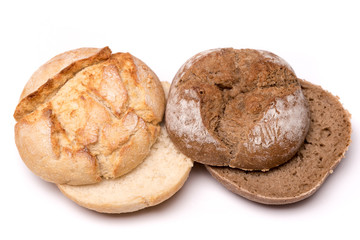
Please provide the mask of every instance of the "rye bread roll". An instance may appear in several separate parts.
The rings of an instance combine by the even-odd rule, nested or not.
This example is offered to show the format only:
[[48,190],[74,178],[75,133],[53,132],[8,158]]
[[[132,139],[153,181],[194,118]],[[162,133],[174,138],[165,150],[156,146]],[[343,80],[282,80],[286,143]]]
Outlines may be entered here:
[[112,54],[110,48],[106,47],[101,49],[93,48],[81,48],[60,54],[50,60],[38,69],[29,80],[24,89],[14,115],[17,122],[15,128],[15,141],[21,157],[30,170],[45,180],[59,184],[81,185],[99,182],[103,179],[112,179],[124,175],[140,164],[148,154],[151,147],[159,135],[160,131],[160,122],[162,121],[165,105],[164,91],[159,80],[152,70],[141,61],[128,53],[118,53]]
[[166,127],[173,142],[183,153],[195,161],[205,164],[217,166],[227,166],[249,170],[260,170],[265,171],[282,164],[289,160],[298,150],[305,138],[310,123],[308,103],[302,92],[299,81],[291,67],[281,58],[270,52],[257,50],[224,48],[211,50],[200,53],[189,59],[179,70],[174,78],[171,86],[165,114],[166,120]]
[[344,156],[350,144],[351,130],[350,114],[343,107],[337,97],[317,86],[305,81],[301,81],[302,90],[309,103],[311,123],[306,139],[297,153],[293,158],[281,166],[274,168],[267,172],[252,172],[244,171],[227,167],[221,167],[205,166],[211,175],[228,189],[233,192],[250,200],[261,203],[275,205],[293,203],[304,199],[314,194],[334,170]]

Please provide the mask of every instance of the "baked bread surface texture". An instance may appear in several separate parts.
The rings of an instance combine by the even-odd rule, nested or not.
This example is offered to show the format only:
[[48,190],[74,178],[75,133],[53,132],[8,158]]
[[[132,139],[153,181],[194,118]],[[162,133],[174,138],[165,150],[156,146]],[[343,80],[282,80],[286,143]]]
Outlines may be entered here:
[[327,177],[333,172],[335,168],[344,156],[350,144],[351,128],[350,115],[343,107],[338,99],[320,87],[305,81],[301,81],[302,88],[305,95],[309,102],[311,121],[310,128],[305,140],[299,151],[291,160],[284,164],[267,172],[250,172],[224,167],[220,167],[206,166],[211,175],[231,191],[250,200],[261,203],[278,205],[297,202],[311,196],[324,182]]
[[165,105],[164,91],[156,75],[141,61],[128,53],[120,53],[112,54],[108,47],[102,49],[84,48],[68,51],[53,58],[38,69],[26,85],[14,114],[17,123],[15,127],[15,140],[21,157],[27,166],[36,174],[45,180],[60,184],[64,183],[77,185],[97,183],[103,179],[120,177],[130,171],[143,161],[160,132],[159,124],[163,116]]
[[[90,185],[76,186],[64,185],[57,185],[63,194],[81,206],[100,212],[111,213],[118,213],[131,212],[159,204],[174,195],[183,185],[186,180],[193,165],[193,161],[178,151],[168,136],[166,128],[162,126],[160,135],[156,142],[152,147],[150,152],[143,163],[127,174],[116,179],[103,180],[102,182]],[[169,89],[168,83],[164,82],[165,93]]]
[[180,150],[195,161],[205,164],[217,166],[227,166],[249,170],[267,170],[277,166],[289,160],[297,151],[303,142],[309,127],[310,121],[307,101],[303,94],[297,77],[292,69],[283,59],[269,52],[259,50],[226,48],[209,50],[198,54],[191,58],[180,68],[173,81],[171,87],[165,115],[167,128],[171,138]]

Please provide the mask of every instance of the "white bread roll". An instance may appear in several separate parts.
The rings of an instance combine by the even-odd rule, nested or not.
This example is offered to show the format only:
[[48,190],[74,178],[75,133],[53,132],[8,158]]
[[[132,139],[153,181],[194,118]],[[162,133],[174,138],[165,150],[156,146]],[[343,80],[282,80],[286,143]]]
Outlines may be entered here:
[[[157,141],[152,147],[150,153],[146,158],[142,164],[126,175],[115,179],[104,180],[96,184],[80,186],[58,185],[62,193],[81,206],[100,212],[109,213],[121,213],[134,211],[159,204],[174,195],[183,185],[186,180],[193,165],[192,161],[176,149],[174,145],[171,141],[164,126],[161,126],[161,132]],[[169,88],[169,83],[163,83],[166,94]]]
[[165,98],[163,89],[159,80],[149,67],[129,53],[118,53],[112,54],[110,48],[106,47],[101,49],[89,48],[80,48],[63,53],[53,58],[38,69],[29,80],[24,89],[19,103],[15,111],[14,116],[17,121],[15,128],[15,140],[21,157],[26,165],[37,175],[47,181],[59,184],[81,185],[99,182],[103,179],[110,179],[119,177],[129,172],[141,163],[148,154],[151,147],[158,137],[165,106]]

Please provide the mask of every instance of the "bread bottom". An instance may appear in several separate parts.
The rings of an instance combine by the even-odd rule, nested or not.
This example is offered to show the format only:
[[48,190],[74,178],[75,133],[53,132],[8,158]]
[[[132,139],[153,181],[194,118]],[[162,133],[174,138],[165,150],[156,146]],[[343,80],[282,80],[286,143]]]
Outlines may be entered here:
[[137,168],[126,175],[117,179],[105,180],[96,184],[79,186],[61,185],[57,185],[63,194],[81,206],[91,209],[98,212],[111,213],[120,213],[131,212],[159,204],[169,198],[181,188],[186,180],[193,165],[192,161],[177,150],[169,138],[164,125],[161,128],[161,134],[157,141],[153,146],[149,155]]
[[333,171],[343,157],[350,143],[351,128],[350,115],[343,107],[337,98],[320,87],[312,84],[306,81],[301,81],[303,92],[309,103],[311,119],[310,128],[303,145],[298,152],[291,160],[284,164],[267,172],[261,172],[257,171],[249,172],[227,167],[219,167],[205,166],[211,175],[227,188],[231,191],[250,200],[261,203],[276,205],[292,203],[302,200],[312,195],[322,184],[325,180]]

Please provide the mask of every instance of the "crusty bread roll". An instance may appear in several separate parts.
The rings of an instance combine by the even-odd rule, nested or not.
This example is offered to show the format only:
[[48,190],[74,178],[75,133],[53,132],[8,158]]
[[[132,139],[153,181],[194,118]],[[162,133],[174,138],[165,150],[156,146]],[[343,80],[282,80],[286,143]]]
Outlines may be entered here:
[[[64,184],[57,186],[63,194],[81,206],[100,212],[109,213],[116,213],[133,212],[148,207],[156,205],[166,200],[176,193],[183,185],[186,180],[193,165],[191,160],[176,149],[167,134],[166,128],[162,125],[160,135],[155,144],[153,145],[149,154],[141,164],[132,171],[124,176],[114,179],[104,180],[100,183],[80,186],[73,186]],[[162,82],[166,94],[169,90],[170,84],[166,82]]]
[[302,92],[299,81],[291,67],[284,60],[272,53],[258,50],[224,48],[226,49],[215,49],[202,52],[189,59],[179,70],[174,78],[171,86],[165,114],[167,129],[172,140],[181,151],[195,161],[205,164],[217,166],[227,166],[249,170],[259,170],[266,171],[287,161],[295,154],[303,142],[309,127],[310,122],[308,104]]
[[107,47],[102,49],[88,48],[77,49],[60,54],[46,63],[37,70],[26,85],[14,114],[17,123],[15,127],[15,141],[22,159],[33,172],[45,180],[59,184],[81,185],[99,182],[103,179],[112,179],[124,175],[140,164],[148,154],[160,131],[159,123],[162,121],[165,105],[164,91],[156,75],[141,61],[128,53],[121,53],[111,54],[111,50]]
[[311,122],[309,131],[301,148],[291,160],[284,164],[267,172],[250,172],[224,167],[220,167],[206,166],[211,175],[231,191],[253,201],[261,203],[277,205],[297,202],[310,196],[322,185],[327,177],[332,173],[343,157],[350,144],[351,126],[350,115],[343,107],[337,98],[320,87],[305,81],[301,81],[302,88],[305,96],[309,102],[310,114]]

